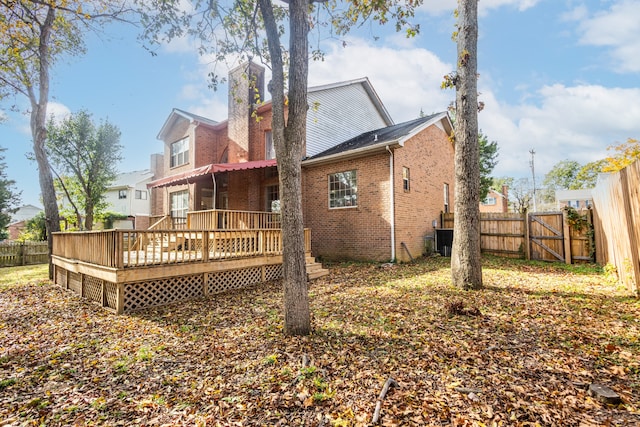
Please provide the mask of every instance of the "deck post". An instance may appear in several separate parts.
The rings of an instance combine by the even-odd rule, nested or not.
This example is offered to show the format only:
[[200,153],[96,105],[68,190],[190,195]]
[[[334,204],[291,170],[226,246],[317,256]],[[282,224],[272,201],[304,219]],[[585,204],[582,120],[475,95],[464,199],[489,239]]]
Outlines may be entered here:
[[209,231],[205,230],[202,233],[202,260],[205,262],[209,261]]
[[106,286],[105,281],[105,280],[100,280],[101,284],[102,296],[102,308],[107,307]]
[[119,315],[124,313],[124,283],[118,283],[117,286],[116,293],[117,291],[116,306],[116,314],[120,314]]

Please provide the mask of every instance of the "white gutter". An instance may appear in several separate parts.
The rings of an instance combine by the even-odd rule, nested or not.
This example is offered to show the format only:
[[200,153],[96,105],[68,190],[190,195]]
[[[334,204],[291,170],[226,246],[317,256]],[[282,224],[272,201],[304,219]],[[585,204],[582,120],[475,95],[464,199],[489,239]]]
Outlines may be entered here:
[[390,155],[390,201],[390,212],[391,234],[391,260],[392,262],[396,259],[395,250],[395,232],[394,197],[394,160],[393,151],[387,146],[386,148]]

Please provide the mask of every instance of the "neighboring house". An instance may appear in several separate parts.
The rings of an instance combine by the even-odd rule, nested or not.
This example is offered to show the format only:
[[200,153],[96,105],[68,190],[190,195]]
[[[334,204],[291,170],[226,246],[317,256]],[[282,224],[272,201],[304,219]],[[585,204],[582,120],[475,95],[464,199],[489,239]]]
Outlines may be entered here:
[[555,195],[557,209],[562,209],[564,207],[571,207],[578,210],[589,208],[593,205],[592,189],[581,189],[579,190],[556,190]]
[[[408,259],[422,254],[425,234],[433,232],[432,222],[453,205],[453,146],[448,137],[453,130],[446,112],[395,125],[369,81],[364,78],[309,89],[308,94],[310,108],[308,113],[306,155],[303,161],[303,203],[305,226],[311,229],[314,256],[378,260]],[[271,103],[254,106],[247,100],[264,99],[264,68],[250,63],[230,72],[229,117],[220,123],[179,109],[172,110],[158,136],[165,146],[160,176],[148,185],[152,192],[151,215],[170,215],[175,220],[186,217],[187,211],[213,209],[272,211],[279,207],[279,183],[271,130]]]
[[480,213],[504,213],[508,212],[508,186],[504,185],[502,187],[502,191],[500,192],[492,188],[490,188],[486,198],[481,202],[480,207]]
[[8,227],[9,240],[15,240],[18,238],[25,226],[27,221],[37,216],[41,212],[43,212],[43,209],[32,205],[23,205],[17,209],[17,210],[12,216],[11,222]]
[[154,172],[148,168],[146,170],[136,171],[118,174],[113,183],[109,186],[105,195],[105,201],[108,205],[106,210],[125,215],[130,218],[130,226],[125,223],[115,225],[116,228],[129,228],[135,225],[140,228],[140,224],[135,223],[142,222],[145,228],[149,225],[148,220],[151,210],[151,199],[147,185],[154,178]]

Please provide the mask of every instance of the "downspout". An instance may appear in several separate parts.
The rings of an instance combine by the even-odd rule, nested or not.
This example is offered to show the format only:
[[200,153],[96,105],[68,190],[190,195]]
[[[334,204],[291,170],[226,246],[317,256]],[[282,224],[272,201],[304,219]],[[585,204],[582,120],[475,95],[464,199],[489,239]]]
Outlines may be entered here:
[[391,236],[391,262],[395,261],[396,257],[395,250],[395,218],[394,211],[395,202],[394,198],[395,194],[394,185],[394,158],[392,150],[387,145],[386,148],[390,155],[390,201],[389,199],[390,207]]

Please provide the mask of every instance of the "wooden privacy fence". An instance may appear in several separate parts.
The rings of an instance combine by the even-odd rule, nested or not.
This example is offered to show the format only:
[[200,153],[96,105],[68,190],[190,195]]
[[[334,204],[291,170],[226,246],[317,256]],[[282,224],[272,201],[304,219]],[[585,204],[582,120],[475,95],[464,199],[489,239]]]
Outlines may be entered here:
[[48,263],[49,257],[47,242],[28,242],[0,242],[0,267],[16,266],[38,264]]
[[[521,257],[526,259],[572,263],[578,261],[592,261],[593,244],[590,231],[592,220],[592,211],[586,210],[580,213],[582,219],[578,221],[566,211],[561,212],[517,213],[480,213],[481,252],[510,257]],[[442,229],[454,229],[454,213],[443,213],[441,221]]]
[[640,160],[620,171],[601,177],[592,193],[595,208],[594,223],[594,228],[596,243],[597,262],[602,265],[610,264],[615,266],[619,279],[629,290],[637,295],[640,293]]

